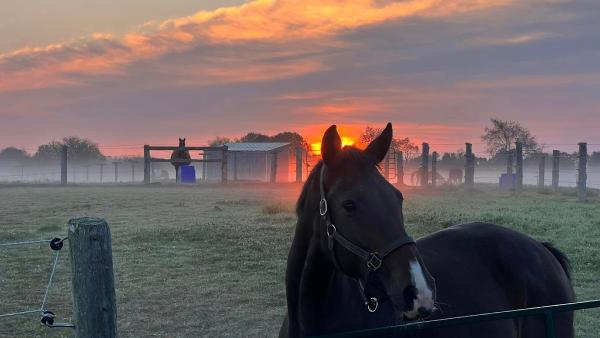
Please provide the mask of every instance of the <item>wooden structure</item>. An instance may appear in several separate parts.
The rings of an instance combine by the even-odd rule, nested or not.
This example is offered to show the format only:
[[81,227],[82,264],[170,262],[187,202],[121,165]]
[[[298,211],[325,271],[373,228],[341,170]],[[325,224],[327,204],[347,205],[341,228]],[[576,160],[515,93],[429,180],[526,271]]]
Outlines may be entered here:
[[[187,151],[198,151],[219,153],[220,157],[216,158],[188,159],[183,160],[182,163],[195,162],[205,163],[210,162],[221,163],[221,182],[226,183],[228,178],[227,175],[228,147],[226,146],[212,147],[202,147],[186,146],[184,150]],[[178,146],[158,146],[144,145],[144,183],[149,185],[150,181],[151,163],[156,162],[164,162],[173,163],[172,158],[155,158],[151,157],[151,151],[174,151],[182,149]]]
[[[280,183],[294,182],[298,182],[302,180],[303,158],[305,151],[301,148],[294,147],[293,143],[285,142],[236,142],[225,144],[228,148],[228,161],[226,168],[229,177],[234,181]],[[213,181],[217,179],[219,174],[214,166],[208,164],[203,167],[206,180]],[[206,159],[211,159],[220,157],[220,153],[213,151],[208,151],[204,153]]]
[[75,324],[75,338],[81,338],[88,337],[117,338],[117,314],[110,230],[108,224],[103,219],[92,217],[72,218],[68,223],[68,232],[70,257],[72,268],[73,317]]

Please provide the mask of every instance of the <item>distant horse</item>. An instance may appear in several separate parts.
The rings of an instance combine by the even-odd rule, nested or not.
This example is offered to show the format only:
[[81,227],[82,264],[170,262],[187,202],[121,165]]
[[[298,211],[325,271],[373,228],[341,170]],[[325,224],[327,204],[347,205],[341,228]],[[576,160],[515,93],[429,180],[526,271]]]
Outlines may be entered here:
[[186,150],[185,141],[187,140],[184,138],[179,138],[179,145],[177,149],[172,152],[171,157],[171,164],[175,167],[176,175],[176,182],[180,183],[179,170],[180,166],[187,165],[191,164],[191,157],[188,150]]
[[[415,186],[420,186],[421,184],[421,177],[422,177],[421,173],[422,173],[420,169],[419,169],[412,172],[410,178],[411,176],[411,184]],[[439,184],[443,184],[447,181],[446,180],[441,174],[437,173],[436,174],[436,183]],[[429,171],[428,183],[432,183],[431,177],[434,175],[430,172]]]
[[[280,331],[280,337],[297,337],[319,335],[398,324],[408,321],[423,320],[572,302],[575,296],[570,281],[568,260],[564,254],[549,244],[539,242],[521,233],[493,224],[475,223],[453,226],[415,241],[405,231],[402,209],[403,195],[378,172],[377,165],[385,156],[392,138],[392,127],[389,123],[382,133],[364,151],[353,147],[342,147],[335,125],[326,130],[322,143],[322,161],[315,166],[303,188],[297,204],[298,221],[287,261],[286,280],[287,314]],[[413,332],[399,337],[461,338],[468,337],[503,338],[544,338],[544,319],[540,316],[527,317]],[[572,312],[555,315],[557,337],[572,338],[574,334],[573,317]]]
[[458,184],[462,183],[463,175],[463,171],[459,168],[451,168],[449,171],[449,177],[447,181],[447,183],[452,184]]

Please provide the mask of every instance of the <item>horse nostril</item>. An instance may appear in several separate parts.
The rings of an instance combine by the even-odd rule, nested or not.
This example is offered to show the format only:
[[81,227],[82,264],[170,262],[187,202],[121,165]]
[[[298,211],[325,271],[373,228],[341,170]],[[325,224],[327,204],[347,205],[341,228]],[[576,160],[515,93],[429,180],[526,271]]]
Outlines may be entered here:
[[411,285],[409,285],[404,289],[403,294],[405,300],[413,300],[417,298],[417,295],[418,291],[415,286]]
[[431,315],[432,311],[431,310],[424,307],[419,307],[418,310],[418,312],[421,318],[425,318]]

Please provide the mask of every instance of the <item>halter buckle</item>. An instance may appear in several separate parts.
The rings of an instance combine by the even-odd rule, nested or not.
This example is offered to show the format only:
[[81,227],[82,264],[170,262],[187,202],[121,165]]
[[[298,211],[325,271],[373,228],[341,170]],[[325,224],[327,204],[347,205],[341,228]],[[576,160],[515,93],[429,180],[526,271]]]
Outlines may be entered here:
[[378,255],[377,253],[371,253],[368,258],[367,261],[367,266],[370,270],[374,271],[380,268],[382,264],[382,260]]
[[320,200],[319,207],[319,212],[321,216],[325,216],[327,214],[328,208],[327,202],[325,198],[323,198]]
[[370,313],[374,313],[378,308],[378,299],[374,297],[372,297],[365,301],[365,305],[366,305],[368,310]]

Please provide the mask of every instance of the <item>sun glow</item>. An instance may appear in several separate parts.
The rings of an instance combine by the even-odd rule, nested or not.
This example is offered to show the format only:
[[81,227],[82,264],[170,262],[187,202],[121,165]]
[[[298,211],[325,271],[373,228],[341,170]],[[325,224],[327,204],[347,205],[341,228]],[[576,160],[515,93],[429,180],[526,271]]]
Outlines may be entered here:
[[[311,151],[314,156],[320,156],[321,154],[321,141],[317,141],[319,142],[315,142],[311,143]],[[347,146],[351,146],[355,145],[355,141],[353,138],[346,136],[342,136],[342,147]]]

